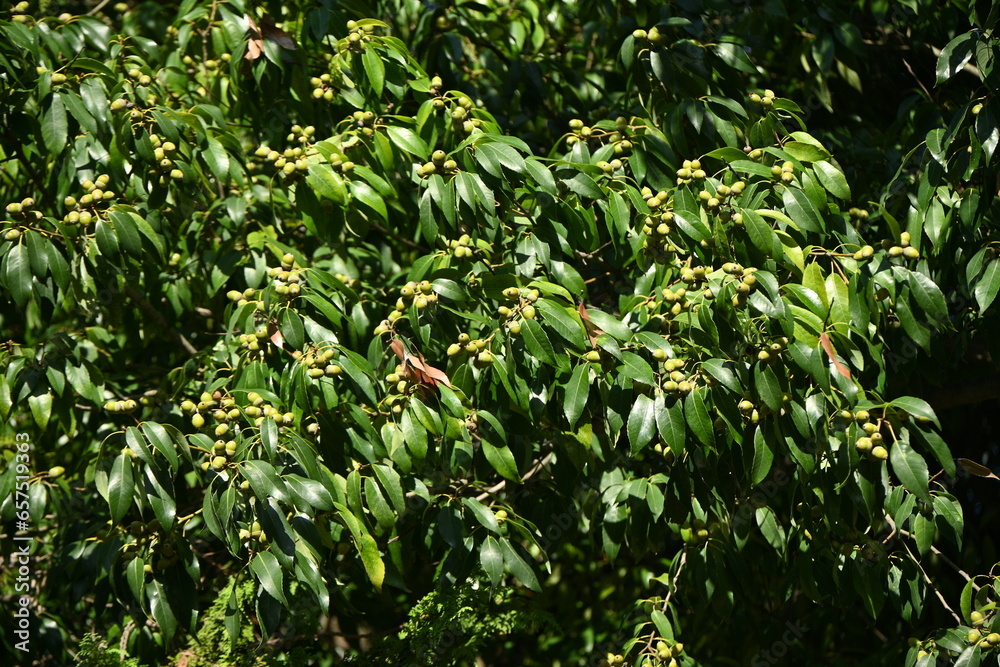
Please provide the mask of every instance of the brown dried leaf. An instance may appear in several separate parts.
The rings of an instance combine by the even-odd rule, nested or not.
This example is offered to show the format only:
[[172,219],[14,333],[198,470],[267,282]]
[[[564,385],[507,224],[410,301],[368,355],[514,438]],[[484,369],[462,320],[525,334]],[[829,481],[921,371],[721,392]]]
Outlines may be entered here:
[[276,27],[275,21],[270,15],[262,17],[260,30],[264,38],[273,41],[283,48],[296,51],[297,47],[290,35],[281,29]]
[[256,23],[250,15],[245,15],[249,25],[246,35],[248,40],[247,47],[247,51],[243,58],[252,62],[259,58],[262,54],[263,50],[263,42],[261,33]]
[[968,472],[973,475],[981,477],[997,479],[1000,480],[1000,478],[987,467],[966,458],[956,458],[956,461]]
[[596,338],[604,332],[591,321],[583,302],[579,304],[578,310],[584,325],[592,347],[596,347]]
[[820,343],[836,369],[842,376],[848,379],[851,379],[851,373],[838,359],[834,348],[828,335],[824,332],[819,336]]

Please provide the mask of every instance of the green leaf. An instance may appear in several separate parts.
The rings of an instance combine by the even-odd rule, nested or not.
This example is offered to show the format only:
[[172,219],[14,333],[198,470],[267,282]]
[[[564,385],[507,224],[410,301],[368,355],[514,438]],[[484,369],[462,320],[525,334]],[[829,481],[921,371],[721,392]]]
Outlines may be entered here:
[[53,404],[53,395],[49,392],[45,392],[40,394],[29,396],[28,401],[30,411],[35,422],[41,430],[46,429],[51,416]]
[[487,536],[480,546],[480,561],[484,570],[487,574],[494,588],[501,582],[504,571],[504,558],[499,544],[493,536]]
[[657,396],[657,408],[655,413],[658,430],[663,441],[668,445],[675,455],[680,456],[684,450],[686,431],[686,426],[683,408],[683,401],[675,400],[669,407],[665,405],[665,401],[662,394]]
[[994,259],[987,264],[986,268],[976,284],[973,292],[981,313],[985,313],[995,299],[1000,289],[1000,259]]
[[829,193],[838,198],[848,201],[851,197],[851,192],[845,176],[841,170],[827,160],[814,163],[813,167],[818,181]]
[[751,469],[751,480],[752,484],[757,485],[764,481],[770,472],[775,454],[769,442],[766,438],[760,426],[756,426],[754,433],[754,454]]
[[219,140],[211,136],[206,136],[207,148],[201,155],[212,173],[221,185],[227,185],[229,181],[229,176],[230,162],[229,155]]
[[365,495],[366,502],[369,509],[375,517],[380,526],[387,529],[392,527],[395,523],[397,517],[390,507],[378,486],[373,477],[365,477],[364,481]]
[[243,619],[242,611],[239,602],[235,578],[228,587],[230,591],[227,602],[227,606],[224,623],[228,639],[229,639],[228,647],[230,653],[235,651],[240,635],[240,629],[242,625]]
[[709,359],[701,362],[701,369],[717,381],[735,393],[741,393],[743,390],[738,379],[732,369],[721,359]]
[[134,489],[132,458],[121,452],[115,459],[108,481],[108,501],[111,514],[112,523],[119,523],[127,512],[132,503]]
[[905,396],[894,399],[887,404],[887,407],[896,407],[915,417],[924,418],[928,419],[933,423],[940,428],[940,423],[932,407],[926,401],[915,397]]
[[797,160],[804,162],[819,162],[829,160],[831,156],[830,153],[823,148],[810,143],[806,143],[797,141],[789,141],[781,145],[781,149]]
[[759,72],[750,59],[742,45],[734,43],[722,42],[724,43],[716,43],[712,48],[720,59],[731,67],[740,71],[751,74],[759,74]]
[[525,319],[522,324],[522,330],[521,337],[528,352],[534,357],[540,361],[552,365],[556,363],[553,349],[547,335],[539,323],[535,320]]
[[948,43],[938,56],[936,67],[936,85],[939,85],[950,78],[967,64],[973,55],[977,40],[975,34],[970,31],[959,34]]
[[580,196],[592,199],[603,199],[604,195],[602,190],[597,184],[592,177],[582,172],[578,172],[573,177],[562,180],[570,190]]
[[405,440],[408,449],[417,460],[422,460],[426,457],[428,449],[428,438],[426,428],[415,419],[411,411],[406,411],[401,419],[400,424]]
[[903,440],[898,440],[890,446],[890,461],[893,471],[906,488],[929,504],[933,502],[928,489],[928,470],[927,465],[923,458],[910,447],[909,443]]
[[510,542],[505,536],[499,540],[506,567],[517,579],[530,589],[540,593],[541,589],[536,575],[533,569]]
[[250,569],[263,587],[268,593],[287,607],[289,606],[283,590],[283,571],[276,557],[268,551],[261,551],[249,563]]
[[11,248],[4,259],[4,284],[14,298],[15,303],[23,308],[31,296],[32,290],[32,279],[29,254],[25,244],[18,244]]
[[397,147],[426,161],[430,156],[430,149],[424,140],[412,130],[406,127],[388,126],[386,131],[392,141]]
[[754,383],[756,391],[763,401],[771,410],[776,411],[780,410],[783,403],[783,396],[777,376],[772,368],[764,362],[758,362],[754,368]]
[[604,311],[596,308],[588,308],[586,312],[592,324],[602,331],[617,339],[620,342],[628,342],[632,337],[633,333],[629,327],[619,319]]
[[787,187],[782,196],[786,212],[803,231],[820,234],[825,232],[825,224],[820,213],[804,191],[793,187]]
[[[953,664],[953,667],[979,667],[981,663],[982,650],[979,643],[975,643],[970,646],[966,647],[962,653],[958,656]],[[931,661],[935,661],[935,655],[931,654],[926,656]],[[932,662],[927,662],[928,665],[933,664]]]
[[572,430],[583,413],[589,396],[590,384],[588,364],[579,364],[574,370],[569,380],[565,386],[565,394],[563,405],[569,428]]
[[496,446],[482,438],[481,443],[483,452],[491,466],[501,475],[505,478],[512,481],[520,481],[516,463],[512,453],[508,446],[504,445]]
[[61,154],[67,146],[68,124],[66,110],[63,99],[63,94],[59,93],[53,95],[48,111],[44,115],[41,122],[42,139],[45,147],[50,153],[57,156]]
[[357,541],[357,546],[364,566],[370,580],[377,591],[381,592],[383,583],[385,576],[385,565],[381,557],[376,540],[369,533],[363,533]]
[[628,424],[627,431],[633,456],[640,451],[649,443],[656,431],[654,400],[643,394],[639,394],[636,399],[628,418]]
[[265,449],[272,457],[276,455],[278,439],[277,438],[277,426],[275,420],[271,417],[267,417],[260,423],[260,431],[261,441]]
[[713,425],[701,390],[697,388],[688,394],[684,401],[684,416],[691,431],[699,441],[706,445],[710,446],[714,443],[713,432]]
[[260,499],[265,499],[269,497],[273,497],[281,502],[286,503],[290,502],[284,482],[278,475],[271,464],[262,460],[248,460],[240,464],[240,471],[249,482],[256,496]]
[[156,579],[147,582],[145,593],[150,605],[150,614],[164,635],[164,641],[169,643],[172,639],[177,627],[177,618],[170,604],[171,597],[168,593],[163,583]]
[[385,65],[380,55],[376,49],[372,48],[368,48],[363,52],[362,57],[363,65],[368,78],[368,81],[376,95],[381,96],[384,87],[385,79]]
[[940,321],[948,320],[948,310],[945,298],[938,285],[929,278],[921,273],[913,271],[908,271],[906,277],[912,293],[918,304],[929,316]]
[[479,524],[486,528],[489,532],[499,535],[500,530],[498,521],[492,510],[483,505],[480,501],[474,498],[464,497],[462,500],[463,505],[467,507],[475,516]]
[[308,171],[305,182],[315,193],[338,204],[347,205],[349,198],[348,190],[341,176],[335,172],[330,164],[319,162],[309,162]]

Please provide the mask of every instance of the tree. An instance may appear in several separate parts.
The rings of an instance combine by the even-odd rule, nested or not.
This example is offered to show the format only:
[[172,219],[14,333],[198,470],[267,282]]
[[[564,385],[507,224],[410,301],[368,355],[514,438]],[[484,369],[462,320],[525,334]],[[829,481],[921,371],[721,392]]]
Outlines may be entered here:
[[[349,3],[190,2],[175,5],[16,6],[0,25],[3,231],[0,410],[6,447],[0,508],[7,537],[32,537],[29,555],[5,577],[4,645],[25,664],[287,664],[600,664],[660,665],[814,663],[980,664],[997,658],[995,515],[976,506],[995,493],[995,457],[964,431],[997,392],[997,122],[996,11],[989,3],[947,6],[822,3],[812,6],[583,2]],[[21,604],[32,610],[24,652],[17,645]],[[5,539],[5,556],[17,562],[21,541]],[[953,373],[976,391],[941,381]]]

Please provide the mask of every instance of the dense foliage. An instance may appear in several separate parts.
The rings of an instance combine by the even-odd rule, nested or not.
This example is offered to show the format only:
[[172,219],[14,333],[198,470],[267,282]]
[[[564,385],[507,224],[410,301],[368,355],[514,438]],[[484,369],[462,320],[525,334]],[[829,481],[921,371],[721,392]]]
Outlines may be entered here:
[[[0,21],[0,269],[2,490],[4,647],[21,664],[139,665],[532,665],[995,664],[1000,650],[996,496],[998,359],[1000,71],[992,3],[868,2],[665,3],[642,0],[264,3],[187,0],[181,3],[18,3]],[[15,611],[25,598],[31,606],[30,654],[19,649]]]

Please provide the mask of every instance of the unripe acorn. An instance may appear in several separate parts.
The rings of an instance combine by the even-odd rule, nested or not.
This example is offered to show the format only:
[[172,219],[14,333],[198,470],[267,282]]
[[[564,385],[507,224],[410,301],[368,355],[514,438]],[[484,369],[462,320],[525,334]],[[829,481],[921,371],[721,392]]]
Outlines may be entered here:
[[601,355],[600,351],[596,350],[592,350],[587,353],[586,358],[588,362],[596,363],[601,361]]
[[47,473],[48,477],[56,479],[62,476],[65,472],[65,468],[62,466],[56,466],[49,469]]
[[871,454],[874,458],[881,461],[885,461],[889,456],[888,452],[885,448],[881,446],[877,446],[872,449]]
[[127,106],[128,102],[124,99],[119,98],[114,100],[110,103],[110,110],[117,113],[123,111]]

